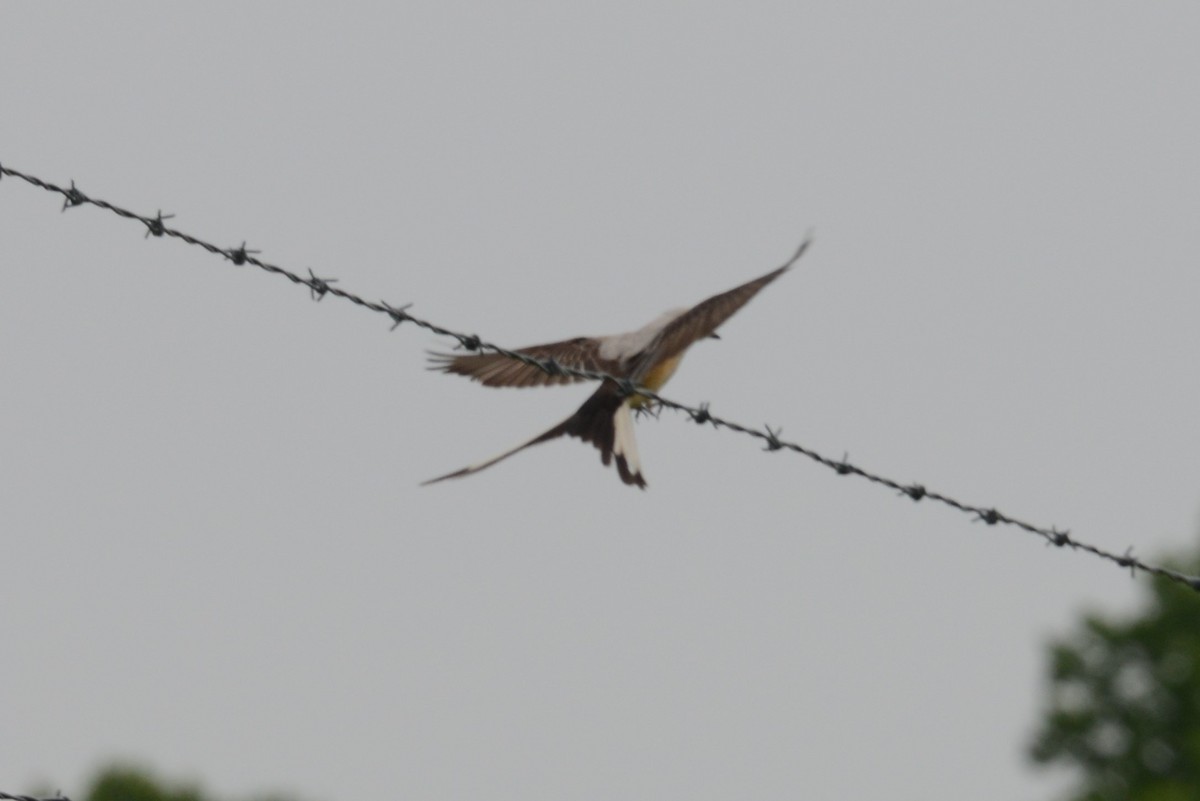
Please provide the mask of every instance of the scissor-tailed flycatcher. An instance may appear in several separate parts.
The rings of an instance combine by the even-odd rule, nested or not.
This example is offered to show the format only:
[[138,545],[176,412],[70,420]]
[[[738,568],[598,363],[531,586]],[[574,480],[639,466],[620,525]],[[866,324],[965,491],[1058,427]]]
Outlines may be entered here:
[[[564,367],[601,372],[657,392],[674,373],[687,349],[698,340],[715,336],[716,329],[767,285],[793,265],[811,243],[807,238],[787,262],[768,274],[706,300],[689,309],[671,310],[637,331],[612,336],[584,337],[518,349],[522,353],[538,359],[551,359]],[[564,435],[577,437],[599,449],[604,466],[614,461],[623,483],[645,488],[634,436],[631,409],[641,409],[651,401],[640,395],[627,395],[616,382],[606,379],[573,415],[537,437],[488,460],[424,482],[429,484],[478,472],[526,448]],[[588,379],[567,375],[552,375],[536,367],[496,353],[463,355],[433,354],[433,369],[468,377],[490,387],[530,387],[572,383]]]

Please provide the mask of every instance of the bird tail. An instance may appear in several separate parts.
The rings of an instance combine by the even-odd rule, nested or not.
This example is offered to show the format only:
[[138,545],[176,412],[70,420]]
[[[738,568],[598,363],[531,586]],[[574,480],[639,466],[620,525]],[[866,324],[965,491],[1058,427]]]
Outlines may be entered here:
[[641,467],[634,432],[634,424],[628,399],[619,393],[605,392],[602,387],[567,421],[568,427],[563,433],[580,439],[595,446],[600,452],[602,463],[607,466],[615,461],[619,476],[625,484],[645,488],[646,482],[641,473]]
[[425,481],[423,485],[433,484],[447,479],[462,477],[481,471],[527,448],[565,435],[575,437],[593,445],[600,451],[602,463],[607,466],[615,460],[619,476],[625,484],[646,488],[646,482],[641,473],[630,407],[623,395],[602,386],[572,416],[536,437],[483,462]]
[[422,482],[422,486],[440,482],[447,479],[462,477],[481,471],[531,446],[545,442],[567,433],[564,427],[575,418],[570,418],[538,436],[498,455],[487,460],[435,478]]

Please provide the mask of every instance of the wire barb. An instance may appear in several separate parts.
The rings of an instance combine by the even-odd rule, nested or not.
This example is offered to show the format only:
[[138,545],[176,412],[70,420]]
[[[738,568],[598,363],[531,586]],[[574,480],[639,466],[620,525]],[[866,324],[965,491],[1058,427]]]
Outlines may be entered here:
[[224,255],[237,266],[242,266],[249,262],[253,263],[257,263],[253,256],[262,252],[258,250],[247,250],[245,240],[238,248],[229,250]]
[[[685,413],[696,423],[705,423],[766,441],[766,451],[789,449],[842,475],[852,474],[895,491],[915,501],[927,499],[971,516],[990,525],[1005,524],[1042,537],[1048,544],[1085,552],[1135,573],[1141,572],[1178,583],[1200,593],[1200,576],[1190,576],[1170,568],[1147,563],[1135,557],[1131,548],[1121,555],[1070,537],[1068,531],[1042,527],[1004,515],[994,508],[975,506],[927,489],[921,484],[903,484],[850,463],[845,455],[839,462],[799,444],[781,439],[782,430],[753,428],[712,414],[706,402],[695,407],[665,398],[626,379],[591,370],[569,368],[550,359],[541,359],[482,340],[479,336],[453,331],[406,313],[412,303],[396,309],[384,302],[371,302],[356,294],[331,285],[335,279],[318,279],[310,269],[308,278],[255,258],[256,250],[248,250],[245,243],[233,250],[225,249],[165,225],[169,215],[144,216],[99,199],[87,197],[72,183],[66,188],[0,164],[0,178],[7,176],[18,178],[34,186],[64,196],[63,210],[88,203],[122,217],[140,221],[153,235],[172,237],[228,259],[236,265],[252,264],[267,272],[281,275],[293,283],[306,286],[317,298],[332,295],[369,310],[387,315],[394,321],[392,331],[403,322],[409,322],[437,335],[451,337],[467,350],[492,352],[538,368],[551,375],[613,381],[624,394],[641,396],[663,408]],[[800,258],[812,242],[809,234],[785,265],[790,265]],[[0,795],[0,801],[28,798]]]
[[988,525],[996,525],[1002,519],[1002,515],[994,508],[983,510],[975,510],[976,516],[975,520],[980,520],[984,522]]
[[160,208],[157,213],[155,218],[148,220],[143,220],[147,227],[147,230],[144,238],[148,238],[152,235],[156,237],[163,237],[165,229],[164,221],[173,218],[174,214],[163,215]]
[[763,437],[766,441],[765,451],[776,451],[781,450],[784,446],[784,442],[778,437],[782,432],[782,428],[773,430],[769,425],[763,425],[766,433]]
[[385,302],[381,301],[381,304],[394,322],[390,331],[395,331],[402,323],[414,319],[405,311],[414,304],[409,303],[397,308],[391,306]]
[[65,212],[67,209],[79,206],[90,201],[82,192],[77,189],[73,180],[71,180],[71,186],[66,190],[60,190],[64,196],[64,202],[61,211]]
[[481,338],[475,334],[458,336],[458,342],[457,347],[473,352],[480,350],[483,344]]
[[311,268],[307,268],[310,279],[307,283],[310,289],[312,298],[315,302],[319,302],[327,293],[330,289],[330,284],[337,282],[338,279],[332,278],[323,279],[315,275]]
[[1118,561],[1119,565],[1129,568],[1131,577],[1136,578],[1136,570],[1139,562],[1133,557],[1133,547],[1131,544],[1126,550],[1123,555]]

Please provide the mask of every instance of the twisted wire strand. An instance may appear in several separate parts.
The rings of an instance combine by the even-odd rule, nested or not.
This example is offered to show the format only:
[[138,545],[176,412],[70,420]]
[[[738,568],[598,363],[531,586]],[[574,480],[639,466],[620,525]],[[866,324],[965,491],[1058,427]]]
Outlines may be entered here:
[[[384,301],[372,301],[333,285],[338,279],[317,277],[310,268],[306,277],[256,257],[260,251],[248,249],[245,242],[235,248],[223,248],[166,225],[173,215],[163,215],[161,210],[152,217],[133,212],[101,199],[85,195],[72,181],[66,188],[0,164],[0,177],[10,176],[64,197],[62,211],[88,204],[140,222],[146,227],[145,237],[173,237],[222,257],[239,266],[249,264],[308,288],[315,302],[330,294],[392,319],[392,331],[406,321],[437,335],[453,338],[465,350],[493,352],[524,363],[552,375],[568,375],[586,379],[614,381],[625,393],[640,395],[664,407],[687,415],[698,424],[709,424],[761,440],[766,451],[788,450],[802,455],[840,475],[852,475],[891,489],[915,502],[929,500],[949,507],[990,525],[1006,524],[1040,537],[1049,545],[1084,552],[1126,569],[1173,581],[1200,593],[1200,577],[1145,562],[1134,555],[1132,546],[1121,555],[1073,537],[1068,530],[1039,526],[1008,515],[995,508],[966,503],[916,483],[902,483],[850,463],[845,457],[836,460],[779,436],[782,429],[750,427],[712,414],[708,403],[691,406],[660,395],[625,379],[596,371],[569,367],[549,358],[541,359],[488,342],[477,335],[454,331],[408,313],[411,303],[395,307]],[[807,239],[797,252],[797,256],[808,244]],[[0,794],[0,801],[11,798]]]

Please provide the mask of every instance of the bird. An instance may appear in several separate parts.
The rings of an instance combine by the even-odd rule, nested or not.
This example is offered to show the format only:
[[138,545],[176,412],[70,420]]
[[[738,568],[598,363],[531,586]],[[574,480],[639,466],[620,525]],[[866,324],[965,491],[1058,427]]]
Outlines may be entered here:
[[[719,337],[716,330],[760,291],[797,263],[812,241],[809,236],[783,265],[764,275],[687,308],[669,310],[636,331],[609,336],[581,337],[516,349],[521,353],[539,361],[550,360],[566,368],[603,373],[614,378],[604,378],[598,388],[571,416],[541,434],[494,457],[423,482],[427,485],[475,474],[530,447],[564,436],[575,437],[597,448],[604,466],[614,463],[622,483],[644,489],[648,486],[642,472],[633,430],[633,412],[648,410],[650,399],[627,391],[628,384],[657,392],[676,371],[686,351],[699,340]],[[487,387],[528,387],[562,385],[588,380],[584,377],[545,370],[499,353],[468,354],[430,353],[430,370],[464,376]]]

